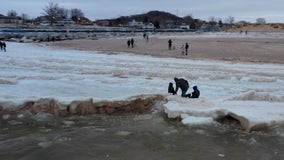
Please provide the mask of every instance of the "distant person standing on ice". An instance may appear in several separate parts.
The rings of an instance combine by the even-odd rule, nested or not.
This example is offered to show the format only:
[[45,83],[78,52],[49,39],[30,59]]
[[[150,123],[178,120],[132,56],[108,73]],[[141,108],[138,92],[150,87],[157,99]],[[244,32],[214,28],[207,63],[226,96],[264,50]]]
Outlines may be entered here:
[[131,38],[131,46],[133,49],[134,45],[134,40],[135,39]]
[[4,41],[3,44],[4,52],[6,52],[6,43]]
[[3,44],[0,40],[0,48],[2,52],[3,49]]
[[180,88],[182,92],[181,97],[186,97],[186,93],[189,87],[188,81],[182,78],[179,78],[175,77],[174,80],[176,84],[175,93],[176,95],[177,93],[179,88]]
[[6,51],[6,43],[4,42],[0,42],[0,47],[2,52],[2,49],[5,53]]
[[185,55],[188,55],[188,52],[189,46],[187,42],[185,45]]
[[149,36],[147,34],[146,39],[147,44],[149,40]]
[[172,40],[170,38],[168,41],[168,49],[171,50],[172,48]]
[[129,38],[127,41],[128,48],[130,48],[131,42]]
[[146,37],[146,33],[144,33],[143,36],[144,40]]

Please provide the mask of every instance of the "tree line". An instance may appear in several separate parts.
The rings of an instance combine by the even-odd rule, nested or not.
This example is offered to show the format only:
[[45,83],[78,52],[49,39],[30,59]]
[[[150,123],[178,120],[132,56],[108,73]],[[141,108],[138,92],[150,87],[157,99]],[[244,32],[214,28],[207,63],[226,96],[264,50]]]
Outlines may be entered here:
[[50,2],[49,5],[45,6],[44,10],[43,8],[44,14],[44,16],[47,18],[51,25],[57,21],[61,19],[67,19],[68,17],[72,19],[73,21],[78,22],[82,19],[81,18],[85,17],[83,12],[82,11],[82,10],[76,8],[69,10],[59,6],[57,3]]
[[[77,8],[69,9],[59,6],[59,4],[51,2],[48,5],[43,8],[43,11],[42,16],[44,16],[49,22],[52,25],[58,21],[58,20],[67,19],[72,19],[73,21],[78,23],[83,18],[85,18],[85,16],[82,10]],[[23,13],[20,15],[14,10],[10,10],[9,12],[8,10],[7,16],[13,18],[18,18],[23,20],[23,22],[27,21],[29,18],[28,14]]]

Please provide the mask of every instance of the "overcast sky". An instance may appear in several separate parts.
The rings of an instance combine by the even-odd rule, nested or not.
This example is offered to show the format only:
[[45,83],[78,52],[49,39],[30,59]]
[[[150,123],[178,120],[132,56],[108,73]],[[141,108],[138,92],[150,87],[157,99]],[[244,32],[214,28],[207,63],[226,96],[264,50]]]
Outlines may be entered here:
[[268,22],[279,22],[284,23],[284,0],[209,0],[0,0],[0,14],[7,15],[8,11],[15,10],[20,15],[24,13],[28,14],[30,18],[34,18],[43,15],[43,8],[51,2],[58,3],[60,7],[63,7],[67,9],[77,8],[82,10],[87,18],[94,20],[108,18],[116,18],[120,16],[126,16],[136,14],[145,13],[152,10],[157,10],[169,12],[182,17],[186,15],[191,15],[195,18],[207,20],[211,17],[220,18],[224,21],[230,16],[234,17],[236,22],[244,20],[251,22],[255,22],[257,18],[263,18]]

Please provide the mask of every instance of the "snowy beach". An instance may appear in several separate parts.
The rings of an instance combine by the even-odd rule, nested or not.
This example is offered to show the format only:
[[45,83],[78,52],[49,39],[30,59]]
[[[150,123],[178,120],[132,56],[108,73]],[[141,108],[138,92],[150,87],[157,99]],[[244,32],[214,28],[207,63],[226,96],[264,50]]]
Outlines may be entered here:
[[[163,95],[167,101],[162,107],[167,114],[169,118],[176,118],[181,117],[184,124],[189,125],[209,125],[216,122],[215,120],[222,117],[229,116],[239,120],[243,129],[247,131],[263,129],[269,127],[274,127],[282,124],[284,120],[283,116],[284,112],[283,104],[284,100],[284,68],[282,64],[237,63],[208,60],[199,60],[168,58],[162,58],[124,53],[118,54],[102,54],[94,51],[56,50],[43,44],[39,45],[15,43],[9,43],[9,51],[5,53],[1,53],[1,91],[0,100],[3,108],[7,109],[19,106],[27,101],[35,101],[45,98],[54,99],[60,103],[69,104],[73,101],[87,100],[91,99],[95,102],[104,100],[113,101],[121,100],[126,101],[136,96],[147,95]],[[173,82],[173,77],[183,77],[188,79],[191,87],[188,93],[195,84],[201,89],[201,95],[200,99],[185,99],[178,96],[174,96],[167,94],[167,86],[169,82]]]
[[[150,36],[148,40],[143,38],[142,33],[137,33],[132,35],[122,36],[115,36],[111,38],[101,38],[96,40],[88,39],[72,40],[62,41],[50,44],[51,45],[59,48],[88,51],[99,51],[109,53],[134,53],[140,55],[148,55],[156,57],[169,58],[178,58],[196,60],[214,60],[234,62],[243,62],[266,63],[277,63],[284,64],[284,58],[283,52],[284,44],[284,36],[283,32],[248,32],[248,34],[241,34],[238,32],[198,33],[184,32],[180,33],[146,33]],[[181,53],[181,46],[188,42],[189,46],[189,52],[190,56],[183,56]],[[129,38],[134,38],[134,48],[128,48],[126,43]],[[173,48],[172,50],[168,50],[168,40],[171,39]]]
[[[188,57],[171,56],[172,52],[161,50],[165,56],[154,55],[160,49],[143,56],[141,43],[146,43],[141,39],[136,41],[137,45],[133,50],[125,47],[124,39],[108,39],[115,44],[108,50],[97,51],[89,47],[109,40],[105,39],[100,41],[88,41],[88,46],[85,42],[79,49],[80,41],[67,41],[51,43],[19,43],[7,42],[7,52],[0,52],[0,113],[1,117],[0,144],[0,159],[134,159],[146,159],[233,159],[282,159],[284,155],[281,151],[283,147],[284,99],[284,68],[280,58],[278,63],[255,63],[240,60],[232,61],[222,61],[214,58],[203,56],[210,54],[205,51],[202,58],[194,57],[194,53]],[[171,95],[167,93],[168,82],[174,82],[173,77],[183,77],[189,81],[190,88],[189,93],[194,85],[198,86],[202,93],[199,99],[180,98],[180,92],[176,95]],[[170,37],[159,37],[158,46],[153,45],[154,49],[166,41]],[[125,108],[116,113],[111,107],[118,108]],[[280,50],[282,43],[276,43],[276,50]],[[107,46],[109,43],[101,45],[102,49]],[[118,46],[118,50],[114,50],[113,46]],[[100,109],[105,107],[104,112]]]

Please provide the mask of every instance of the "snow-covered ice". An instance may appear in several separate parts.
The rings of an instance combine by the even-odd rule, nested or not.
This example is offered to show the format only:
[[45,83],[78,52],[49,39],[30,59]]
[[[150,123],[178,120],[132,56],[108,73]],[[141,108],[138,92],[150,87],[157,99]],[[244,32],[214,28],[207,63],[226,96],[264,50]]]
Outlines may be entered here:
[[[131,96],[145,94],[163,94],[168,100],[164,106],[164,110],[170,118],[181,117],[184,124],[191,125],[199,125],[215,123],[214,119],[220,116],[229,115],[234,116],[242,122],[243,127],[247,130],[260,125],[278,125],[284,123],[284,65],[278,64],[265,64],[243,63],[201,60],[176,59],[172,58],[159,58],[130,54],[101,54],[96,52],[55,49],[42,44],[41,45],[17,43],[7,43],[7,53],[0,52],[0,101],[3,107],[8,107],[12,103],[20,104],[28,100],[37,100],[41,98],[54,98],[61,102],[67,102],[92,98],[95,100],[124,100]],[[181,98],[180,96],[167,94],[167,87],[169,82],[173,82],[173,77],[183,77],[188,79],[191,87],[197,85],[201,92],[200,99],[193,99]],[[191,88],[188,92],[192,92]]]

